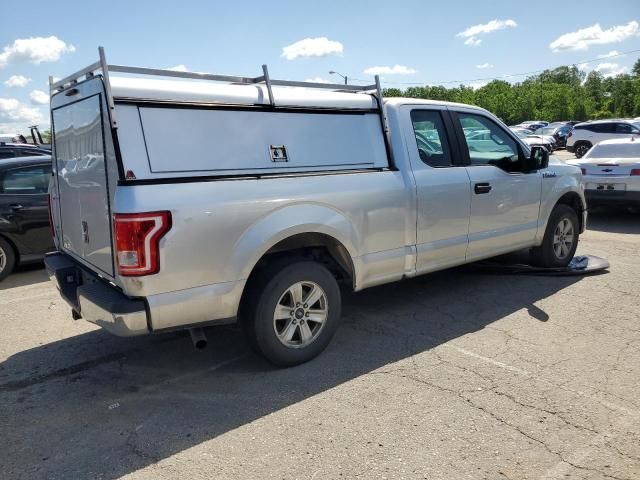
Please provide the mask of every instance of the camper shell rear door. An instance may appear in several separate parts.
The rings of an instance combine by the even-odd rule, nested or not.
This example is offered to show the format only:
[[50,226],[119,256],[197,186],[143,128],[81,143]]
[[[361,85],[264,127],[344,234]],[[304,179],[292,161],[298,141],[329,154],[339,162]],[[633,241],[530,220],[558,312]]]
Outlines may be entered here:
[[114,279],[113,234],[112,230],[111,213],[116,185],[119,178],[119,169],[114,149],[103,80],[101,75],[96,75],[54,95],[51,100],[54,186],[52,190],[52,206],[57,242],[60,249],[97,273],[110,279]]

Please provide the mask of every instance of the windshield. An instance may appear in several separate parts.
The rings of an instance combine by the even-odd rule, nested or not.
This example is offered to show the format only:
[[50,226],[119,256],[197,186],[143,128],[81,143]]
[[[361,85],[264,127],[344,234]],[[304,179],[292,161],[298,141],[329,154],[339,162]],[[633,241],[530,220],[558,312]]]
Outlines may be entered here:
[[608,144],[597,144],[589,151],[587,156],[590,158],[640,158],[640,141],[635,142]]

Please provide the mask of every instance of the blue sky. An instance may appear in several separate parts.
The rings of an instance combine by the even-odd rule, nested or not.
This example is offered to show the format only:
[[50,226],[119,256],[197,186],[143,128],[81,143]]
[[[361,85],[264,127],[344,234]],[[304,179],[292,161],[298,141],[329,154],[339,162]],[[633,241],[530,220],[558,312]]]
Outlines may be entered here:
[[[97,60],[97,45],[104,45],[110,63],[166,68],[184,65],[188,70],[254,76],[260,75],[260,66],[267,62],[272,78],[305,80],[312,79],[341,81],[328,73],[331,69],[358,80],[371,81],[371,67],[379,67],[384,86],[406,87],[410,84],[436,84],[458,80],[477,87],[491,78],[581,62],[611,53],[640,50],[640,1],[617,0],[614,6],[602,0],[540,3],[505,1],[432,2],[415,0],[388,2],[350,0],[338,2],[266,1],[223,2],[183,0],[179,2],[127,1],[68,3],[34,0],[24,7],[30,11],[14,19],[4,16],[0,33],[0,131],[22,128],[33,122],[48,125],[46,98],[48,74],[59,78]],[[584,70],[598,69],[607,74],[630,69],[640,52],[584,64]],[[512,82],[524,77],[507,77]]]

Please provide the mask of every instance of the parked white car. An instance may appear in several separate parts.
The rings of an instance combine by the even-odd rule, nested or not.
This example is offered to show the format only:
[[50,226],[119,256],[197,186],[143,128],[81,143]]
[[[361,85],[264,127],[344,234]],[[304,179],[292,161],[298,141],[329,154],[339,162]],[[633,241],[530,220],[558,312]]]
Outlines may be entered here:
[[607,140],[600,142],[591,148],[581,159],[567,162],[580,167],[583,173],[586,197],[589,204],[624,204],[640,206],[640,137],[633,137],[621,139]]
[[614,139],[629,138],[635,135],[640,135],[640,122],[629,120],[597,120],[576,124],[573,130],[567,137],[567,143],[566,148],[568,152],[575,153],[576,158],[580,158],[584,156],[593,145],[604,140]]
[[[270,79],[267,68],[257,77],[233,77],[107,65],[101,50],[101,61],[50,85],[54,151],[51,203],[52,223],[59,252],[45,257],[47,271],[77,319],[81,317],[121,336],[189,330],[196,346],[206,344],[202,326],[238,320],[253,347],[276,365],[295,365],[315,357],[328,345],[340,322],[341,285],[355,291],[530,247],[537,264],[556,268],[570,263],[587,220],[580,169],[554,160],[540,147],[529,148],[490,112],[474,106],[409,98],[383,99],[379,82],[368,86],[314,84]],[[86,168],[77,162],[90,157]]]

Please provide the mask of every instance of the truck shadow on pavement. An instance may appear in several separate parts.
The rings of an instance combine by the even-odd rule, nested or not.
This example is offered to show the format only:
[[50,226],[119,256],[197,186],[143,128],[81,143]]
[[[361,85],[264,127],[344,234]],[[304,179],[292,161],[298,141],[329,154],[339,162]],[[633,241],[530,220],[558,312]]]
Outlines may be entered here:
[[619,208],[605,207],[595,207],[589,210],[589,215],[587,225],[588,230],[604,232],[630,234],[640,234],[640,211],[627,210]]
[[49,281],[43,262],[38,262],[36,263],[30,264],[17,267],[15,271],[2,281],[0,283],[0,291],[18,287],[21,287]]
[[[317,359],[299,367],[277,370],[249,351],[238,328],[233,326],[209,328],[210,346],[204,353],[195,351],[188,336],[175,334],[131,339],[116,338],[98,330],[37,347],[12,356],[0,366],[0,406],[5,420],[0,439],[0,461],[4,478],[118,478],[299,402],[321,402],[314,396],[353,379],[398,362],[485,327],[517,311],[527,309],[530,315],[526,320],[543,327],[545,321],[562,321],[552,317],[533,304],[579,281],[580,277],[543,277],[484,275],[460,268],[346,295],[343,323],[329,348]],[[212,446],[210,455],[225,460],[224,446]],[[309,429],[317,419],[309,419]]]

